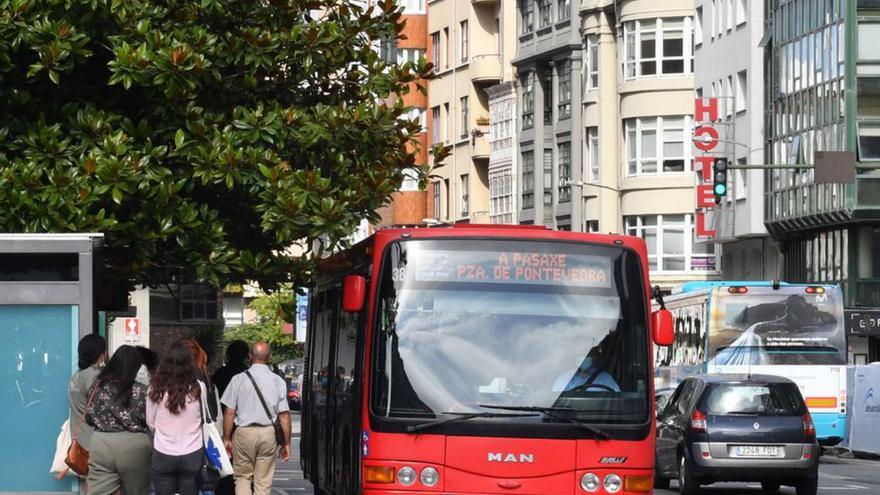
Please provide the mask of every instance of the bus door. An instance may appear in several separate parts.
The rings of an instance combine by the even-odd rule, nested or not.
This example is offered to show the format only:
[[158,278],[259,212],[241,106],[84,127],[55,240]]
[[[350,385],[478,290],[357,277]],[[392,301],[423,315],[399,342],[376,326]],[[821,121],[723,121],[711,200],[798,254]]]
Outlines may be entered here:
[[328,438],[329,443],[328,447],[332,472],[331,484],[334,488],[334,493],[355,493],[359,478],[360,415],[359,400],[363,376],[360,371],[362,366],[361,352],[363,340],[366,308],[359,313],[345,313],[340,309],[335,333],[334,373],[332,382],[333,392],[333,402],[328,426],[331,432]]
[[328,451],[331,431],[330,424],[330,415],[333,404],[332,385],[332,372],[335,368],[333,352],[335,345],[334,339],[340,305],[340,290],[336,287],[331,287],[316,293],[314,333],[310,336],[313,353],[310,363],[310,399],[308,403],[308,417],[306,425],[308,434],[308,447],[306,453],[312,459],[308,463],[311,481],[320,487],[327,487],[331,481],[330,458]]

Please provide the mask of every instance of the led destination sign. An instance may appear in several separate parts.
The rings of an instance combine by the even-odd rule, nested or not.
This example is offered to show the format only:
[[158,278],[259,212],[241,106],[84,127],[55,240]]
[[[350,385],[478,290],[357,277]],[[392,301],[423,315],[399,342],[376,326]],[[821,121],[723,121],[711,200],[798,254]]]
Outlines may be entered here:
[[493,252],[471,251],[432,250],[420,252],[415,263],[415,280],[419,282],[458,282],[512,284],[560,285],[578,287],[610,287],[611,283],[610,259],[600,256],[521,252]]

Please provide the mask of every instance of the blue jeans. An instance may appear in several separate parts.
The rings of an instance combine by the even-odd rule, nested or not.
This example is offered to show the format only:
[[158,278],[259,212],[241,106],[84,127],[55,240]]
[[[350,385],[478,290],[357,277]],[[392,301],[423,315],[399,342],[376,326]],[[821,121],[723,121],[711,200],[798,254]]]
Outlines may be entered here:
[[199,472],[204,461],[204,449],[200,449],[192,453],[179,456],[173,456],[161,453],[154,449],[151,464],[152,479],[155,495],[198,495],[199,491],[196,481]]

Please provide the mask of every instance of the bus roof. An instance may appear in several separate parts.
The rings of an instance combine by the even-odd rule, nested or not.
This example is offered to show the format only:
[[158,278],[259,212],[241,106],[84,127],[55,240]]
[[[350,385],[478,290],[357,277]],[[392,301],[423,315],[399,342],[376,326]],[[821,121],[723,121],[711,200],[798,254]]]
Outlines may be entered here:
[[[772,287],[774,283],[771,281],[730,281],[725,280],[721,281],[708,281],[688,282],[681,285],[674,293],[687,293],[711,289],[717,287],[741,286],[746,287]],[[833,284],[824,284],[820,283],[814,284],[778,282],[780,287],[803,287],[810,286],[837,287]]]

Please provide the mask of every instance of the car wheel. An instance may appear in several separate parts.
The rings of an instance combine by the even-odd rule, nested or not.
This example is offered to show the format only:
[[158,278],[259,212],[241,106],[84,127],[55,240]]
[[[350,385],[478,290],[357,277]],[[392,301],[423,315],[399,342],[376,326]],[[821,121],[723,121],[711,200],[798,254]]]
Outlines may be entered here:
[[799,481],[796,487],[796,491],[797,495],[816,495],[818,490],[818,477],[809,478]]
[[654,485],[653,485],[655,489],[668,489],[670,485],[670,479],[663,477],[659,471],[655,466],[654,477]]
[[679,462],[679,492],[683,495],[697,495],[700,491],[700,487],[698,482],[693,476],[691,472],[691,464],[687,459],[685,455],[681,455]]
[[777,482],[762,482],[761,484],[763,492],[772,494],[778,492],[781,484]]

